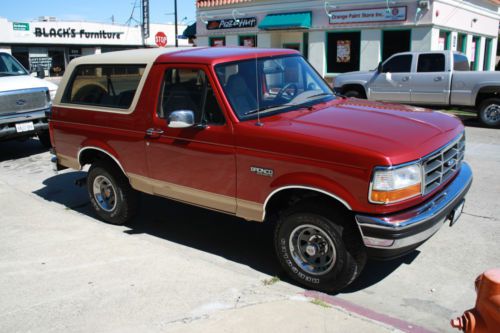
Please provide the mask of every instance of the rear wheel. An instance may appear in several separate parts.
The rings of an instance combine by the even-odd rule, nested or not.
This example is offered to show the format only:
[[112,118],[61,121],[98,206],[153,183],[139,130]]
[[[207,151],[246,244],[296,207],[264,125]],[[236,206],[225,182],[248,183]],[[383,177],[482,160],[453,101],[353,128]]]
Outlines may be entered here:
[[328,207],[330,203],[313,202],[309,201],[300,204],[284,212],[278,222],[275,233],[275,247],[278,258],[282,266],[290,277],[306,287],[329,292],[337,291],[347,286],[359,276],[366,262],[366,255],[358,233],[345,216]]
[[105,221],[112,224],[121,225],[131,220],[137,211],[138,201],[138,195],[136,191],[132,189],[127,179],[115,166],[110,163],[102,162],[97,162],[92,165],[88,173],[87,182],[87,188],[91,204],[98,216]]
[[485,100],[480,104],[479,113],[479,117],[482,123],[489,127],[495,127],[500,126],[500,98],[491,98]]

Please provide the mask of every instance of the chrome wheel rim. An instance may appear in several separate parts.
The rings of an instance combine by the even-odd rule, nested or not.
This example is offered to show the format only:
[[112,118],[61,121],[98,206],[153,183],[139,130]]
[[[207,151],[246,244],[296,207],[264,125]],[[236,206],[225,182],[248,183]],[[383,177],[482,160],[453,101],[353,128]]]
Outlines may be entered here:
[[111,181],[107,177],[100,175],[94,179],[93,184],[93,196],[100,208],[108,212],[113,211],[116,206],[116,192],[114,187]]
[[494,104],[492,104],[485,108],[484,114],[485,118],[488,122],[496,122],[500,121],[500,105]]
[[317,226],[306,224],[298,227],[293,230],[290,235],[289,242],[290,251],[293,259],[300,268],[309,274],[314,275],[323,275],[332,270],[336,262],[336,252],[334,244],[332,240],[326,232]]

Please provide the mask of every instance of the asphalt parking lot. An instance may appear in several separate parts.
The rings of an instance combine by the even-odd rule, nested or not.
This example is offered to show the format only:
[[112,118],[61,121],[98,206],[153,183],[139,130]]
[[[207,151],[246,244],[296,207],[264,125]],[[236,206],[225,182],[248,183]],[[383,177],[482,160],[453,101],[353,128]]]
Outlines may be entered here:
[[233,332],[274,331],[301,332],[308,329],[329,332],[453,332],[448,321],[474,305],[475,295],[473,283],[476,276],[487,269],[500,266],[500,129],[483,129],[474,118],[466,118],[466,158],[475,173],[462,218],[451,228],[445,226],[430,240],[407,257],[388,262],[370,261],[361,277],[347,289],[334,296],[305,290],[284,280],[273,253],[272,236],[265,226],[146,195],[141,198],[141,212],[131,225],[114,226],[98,221],[92,213],[85,189],[73,185],[74,181],[83,176],[84,172],[64,171],[57,175],[52,172],[49,154],[36,140],[0,142],[0,332],[53,331],[214,331]]

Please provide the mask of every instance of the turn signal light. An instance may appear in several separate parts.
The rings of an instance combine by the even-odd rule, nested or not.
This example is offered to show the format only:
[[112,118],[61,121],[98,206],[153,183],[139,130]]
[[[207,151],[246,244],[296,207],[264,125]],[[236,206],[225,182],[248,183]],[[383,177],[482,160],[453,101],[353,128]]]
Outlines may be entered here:
[[371,198],[370,198],[372,202],[378,202],[387,204],[396,202],[411,198],[421,194],[421,184],[417,183],[408,187],[400,189],[389,191],[382,191],[372,190],[371,193]]

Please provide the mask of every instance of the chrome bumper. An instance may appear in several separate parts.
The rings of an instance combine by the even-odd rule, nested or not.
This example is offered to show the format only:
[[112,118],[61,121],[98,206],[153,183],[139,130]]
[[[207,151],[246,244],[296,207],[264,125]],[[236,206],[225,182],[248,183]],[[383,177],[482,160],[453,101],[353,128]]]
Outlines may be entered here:
[[462,162],[462,166],[456,178],[430,200],[419,206],[406,211],[394,214],[381,216],[372,216],[359,214],[355,216],[356,221],[362,236],[365,246],[372,249],[377,249],[374,252],[376,257],[394,257],[410,251],[415,248],[429,238],[442,227],[445,221],[453,219],[453,215],[457,209],[463,207],[464,198],[470,187],[472,182],[472,172],[470,167],[466,162]]

